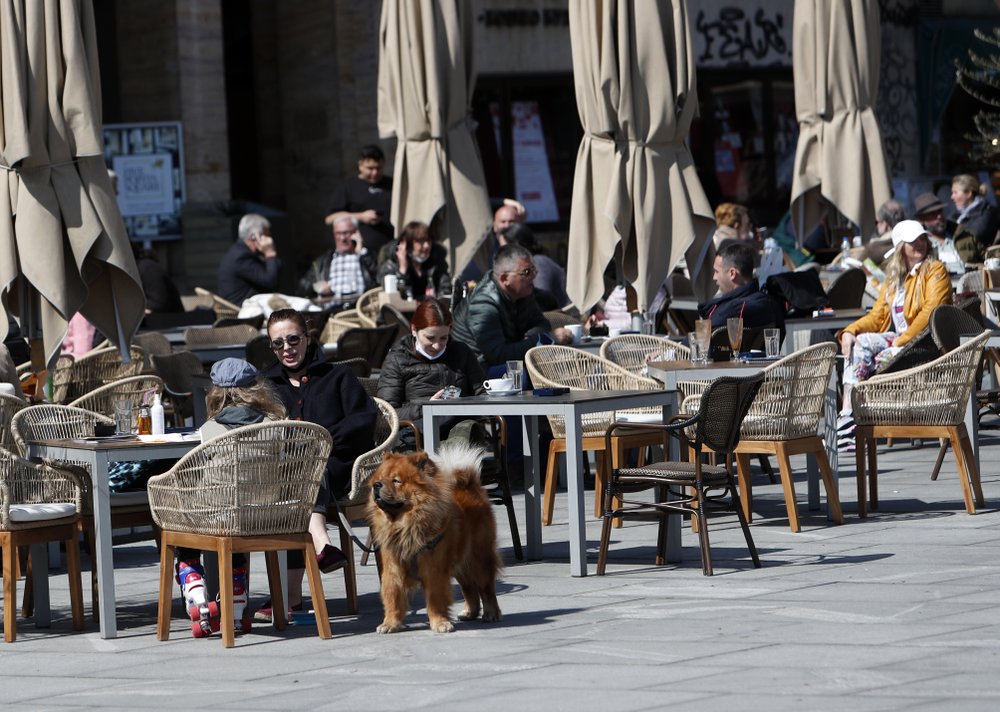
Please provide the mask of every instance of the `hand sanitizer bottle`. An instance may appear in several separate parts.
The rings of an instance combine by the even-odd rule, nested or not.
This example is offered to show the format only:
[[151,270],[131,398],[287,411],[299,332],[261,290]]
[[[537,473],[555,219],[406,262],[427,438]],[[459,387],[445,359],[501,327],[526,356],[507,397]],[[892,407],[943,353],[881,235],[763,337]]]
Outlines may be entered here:
[[164,435],[165,429],[164,410],[160,398],[160,394],[155,394],[151,411],[151,429],[153,435]]

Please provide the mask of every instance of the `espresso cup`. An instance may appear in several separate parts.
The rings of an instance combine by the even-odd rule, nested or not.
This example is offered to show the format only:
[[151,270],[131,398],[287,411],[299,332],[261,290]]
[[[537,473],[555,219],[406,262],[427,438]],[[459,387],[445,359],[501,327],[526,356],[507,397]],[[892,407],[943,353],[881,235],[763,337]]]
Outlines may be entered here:
[[509,378],[495,378],[484,381],[484,388],[490,392],[499,392],[510,391],[513,387],[513,381]]
[[580,324],[570,324],[565,327],[567,331],[571,334],[573,344],[580,344],[582,339],[583,331],[583,326]]

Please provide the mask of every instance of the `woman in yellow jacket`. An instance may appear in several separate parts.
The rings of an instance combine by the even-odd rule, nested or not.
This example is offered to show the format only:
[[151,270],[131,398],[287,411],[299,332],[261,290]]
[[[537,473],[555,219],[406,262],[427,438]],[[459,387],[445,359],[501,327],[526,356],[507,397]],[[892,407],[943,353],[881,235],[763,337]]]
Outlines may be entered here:
[[905,219],[892,229],[893,248],[886,254],[889,266],[877,299],[870,312],[842,330],[838,336],[845,359],[843,407],[838,422],[838,435],[842,446],[852,443],[854,426],[851,410],[850,390],[853,385],[866,378],[882,364],[895,356],[903,346],[928,326],[930,314],[938,305],[951,303],[952,289],[949,274],[944,264],[930,256],[931,248],[929,235],[919,221]]

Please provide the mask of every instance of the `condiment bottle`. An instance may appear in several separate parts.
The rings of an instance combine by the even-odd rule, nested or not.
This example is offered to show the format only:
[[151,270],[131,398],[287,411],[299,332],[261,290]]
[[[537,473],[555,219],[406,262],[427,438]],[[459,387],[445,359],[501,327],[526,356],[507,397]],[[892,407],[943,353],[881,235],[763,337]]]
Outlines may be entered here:
[[137,433],[141,435],[148,435],[152,434],[152,420],[149,406],[144,404],[139,407],[140,408],[137,427]]
[[165,425],[164,410],[158,392],[154,397],[153,404],[150,410],[151,418],[151,431],[153,435],[163,435],[165,431]]

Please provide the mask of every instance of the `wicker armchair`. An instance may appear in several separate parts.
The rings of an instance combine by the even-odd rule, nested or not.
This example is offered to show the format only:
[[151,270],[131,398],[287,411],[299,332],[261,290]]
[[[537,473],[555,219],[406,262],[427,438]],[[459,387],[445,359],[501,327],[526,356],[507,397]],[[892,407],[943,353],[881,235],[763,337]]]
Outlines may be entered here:
[[834,310],[851,309],[861,308],[867,285],[867,276],[861,268],[849,268],[838,275],[832,282],[827,290],[828,306]]
[[386,356],[394,343],[396,332],[396,327],[391,325],[370,328],[360,327],[349,329],[341,333],[337,341],[336,356],[338,360],[350,360],[356,358],[362,358],[366,359],[371,369],[381,368]]
[[[188,547],[217,552],[220,582],[233,581],[231,553],[265,552],[276,628],[284,629],[285,621],[278,571],[277,551],[289,549],[303,550],[319,636],[325,640],[331,636],[322,583],[308,524],[332,444],[327,429],[312,423],[286,420],[261,423],[231,430],[192,449],[167,472],[149,479],[148,487],[153,517],[161,529],[160,583],[157,634],[159,641],[169,639],[175,547]],[[233,586],[223,585],[220,592],[223,645],[234,647]]]
[[831,517],[839,524],[844,523],[837,484],[830,467],[823,440],[817,433],[824,410],[827,387],[831,373],[835,365],[838,348],[835,343],[822,343],[800,350],[766,367],[763,371],[764,381],[741,427],[740,440],[734,452],[737,458],[741,501],[747,521],[751,520],[751,493],[750,454],[777,455],[790,529],[796,533],[800,529],[790,456],[811,453],[815,455],[827,495]]
[[868,488],[872,511],[878,508],[876,438],[893,437],[917,437],[948,438],[955,453],[967,512],[975,515],[977,506],[984,506],[978,465],[973,455],[968,432],[964,423],[964,415],[974,384],[984,345],[990,334],[985,333],[927,364],[889,375],[875,376],[854,386],[852,397],[855,423],[858,500],[859,516],[867,516],[865,480],[867,454]]
[[18,547],[51,542],[65,543],[73,630],[83,629],[83,609],[78,535],[80,521],[81,493],[78,483],[64,473],[43,464],[29,462],[0,448],[0,549],[2,549],[4,585],[4,637],[6,642],[14,642],[16,638],[17,604],[16,578]]
[[205,328],[190,328],[184,331],[184,341],[189,348],[223,346],[240,344],[244,345],[260,334],[259,330],[248,324],[240,324],[232,326]]
[[193,383],[192,376],[204,374],[204,366],[196,354],[189,351],[179,351],[166,355],[153,355],[151,359],[154,370],[163,382],[166,395],[171,407],[173,421],[175,426],[182,427],[187,416],[193,412],[191,399],[193,392]]
[[362,326],[361,320],[356,311],[350,310],[351,311],[339,312],[331,315],[327,321],[321,333],[320,340],[322,344],[336,344],[341,334],[350,329],[357,328]]
[[[688,462],[661,462],[639,467],[614,467],[604,492],[605,506],[597,568],[598,575],[604,575],[613,520],[629,517],[653,518],[659,521],[656,563],[661,565],[665,560],[667,514],[688,514],[697,525],[703,574],[710,576],[713,572],[706,514],[713,509],[734,508],[755,568],[761,566],[732,474],[728,467],[705,465],[699,456]],[[706,449],[725,456],[736,448],[740,435],[740,427],[764,378],[763,373],[746,377],[723,377],[712,381],[700,401],[698,413],[692,416],[675,416],[669,424],[656,426],[621,423],[612,424],[606,431],[607,448],[611,447],[611,439],[630,433],[658,437],[667,453],[667,436],[678,437],[682,443],[689,442],[683,433],[690,428],[694,436],[690,442],[694,454]],[[652,502],[635,497],[636,493],[654,489],[657,495]]]
[[171,343],[163,334],[156,331],[147,331],[136,334],[133,338],[133,344],[141,348],[144,354],[144,371],[150,373],[153,369],[151,361],[151,356],[155,354],[160,355],[164,355],[172,353],[173,349]]
[[145,365],[145,355],[142,349],[134,345],[130,349],[130,361],[126,363],[122,361],[118,348],[109,348],[92,351],[76,360],[71,357],[60,357],[51,373],[53,386],[52,401],[56,403],[68,403],[105,384],[125,378],[140,375]]
[[[655,380],[634,374],[619,366],[596,355],[575,348],[553,345],[533,347],[526,354],[524,360],[534,387],[567,387],[573,390],[662,390],[662,385]],[[601,516],[603,511],[602,489],[607,469],[604,431],[618,419],[633,419],[662,421],[662,410],[654,408],[604,412],[586,415],[582,419],[582,450],[597,452],[598,466],[595,488],[595,516]],[[546,481],[543,500],[542,525],[549,525],[552,518],[558,470],[557,456],[566,450],[565,423],[561,417],[548,417],[554,440],[550,442],[546,469]],[[657,444],[660,439],[646,436],[627,436],[613,438],[612,467],[616,467],[627,449]]]
[[231,317],[238,317],[240,310],[239,306],[206,289],[199,287],[194,287],[195,294],[202,297],[207,297],[211,299],[211,305],[217,319]]
[[5,394],[0,394],[0,447],[14,453],[18,451],[10,425],[12,419],[15,413],[27,407],[27,402],[21,398]]
[[[634,374],[646,376],[646,366],[650,357],[654,360],[686,360],[690,358],[690,349],[685,345],[667,340],[660,336],[637,334],[624,334],[606,340],[601,346],[600,353],[601,357],[618,365]],[[668,358],[671,350],[674,358]]]
[[384,290],[380,287],[369,290],[360,295],[357,300],[355,307],[356,314],[362,327],[372,328],[377,326],[379,311],[378,297]]
[[382,461],[383,454],[397,443],[400,423],[395,408],[380,398],[373,398],[378,411],[373,441],[373,448],[357,458],[352,469],[351,488],[347,496],[334,503],[328,512],[328,519],[339,522],[341,550],[345,553],[347,560],[344,570],[348,609],[350,613],[357,613],[358,605],[355,561],[353,543],[360,541],[353,531],[352,523],[364,517],[366,504],[369,496],[369,480]]
[[127,399],[133,402],[133,410],[137,410],[142,403],[143,396],[152,390],[162,394],[164,390],[164,382],[160,377],[153,375],[129,377],[100,387],[80,397],[67,405],[80,408],[105,415],[114,416],[114,401]]

